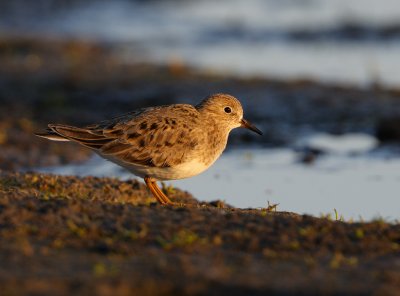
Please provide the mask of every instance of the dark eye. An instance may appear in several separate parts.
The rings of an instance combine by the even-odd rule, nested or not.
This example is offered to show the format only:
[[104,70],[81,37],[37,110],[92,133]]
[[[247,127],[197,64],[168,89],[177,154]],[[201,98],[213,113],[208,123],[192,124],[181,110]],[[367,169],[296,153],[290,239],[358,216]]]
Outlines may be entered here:
[[230,107],[225,107],[224,109],[225,113],[231,113],[232,111]]

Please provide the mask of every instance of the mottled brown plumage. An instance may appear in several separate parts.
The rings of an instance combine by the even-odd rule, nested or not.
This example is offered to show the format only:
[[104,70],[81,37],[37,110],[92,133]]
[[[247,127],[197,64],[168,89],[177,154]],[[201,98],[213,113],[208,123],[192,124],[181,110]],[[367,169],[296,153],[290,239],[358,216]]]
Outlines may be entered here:
[[49,124],[47,132],[36,135],[57,141],[74,141],[93,150],[99,155],[124,167],[139,176],[144,178],[151,191],[161,203],[170,203],[170,201],[155,184],[155,180],[168,180],[186,178],[200,173],[212,165],[225,149],[229,133],[234,128],[242,126],[261,134],[259,130],[243,119],[243,111],[240,102],[234,97],[224,94],[216,94],[206,98],[199,105],[178,104],[141,109],[115,118],[81,128],[58,124]]

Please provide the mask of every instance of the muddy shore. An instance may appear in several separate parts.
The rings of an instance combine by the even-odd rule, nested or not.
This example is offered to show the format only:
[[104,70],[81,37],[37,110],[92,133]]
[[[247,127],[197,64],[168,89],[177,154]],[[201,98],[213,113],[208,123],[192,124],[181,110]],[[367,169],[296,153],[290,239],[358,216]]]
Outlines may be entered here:
[[229,208],[220,203],[198,205],[190,195],[175,189],[168,192],[173,199],[192,203],[191,207],[169,207],[157,205],[142,184],[135,181],[127,183],[107,178],[83,178],[30,174],[2,173],[0,177],[0,234],[2,241],[0,248],[0,284],[4,295],[40,294],[45,295],[95,294],[100,295],[235,295],[397,295],[400,290],[400,226],[379,221],[368,223],[346,223],[332,219],[310,217],[264,209],[241,209]]
[[400,291],[400,225],[379,220],[368,223],[337,222],[335,218],[319,218],[276,211],[276,209],[236,209],[220,202],[200,203],[188,193],[174,188],[163,188],[174,199],[192,206],[168,207],[157,205],[143,183],[134,181],[123,182],[110,178],[84,178],[55,176],[21,172],[31,168],[85,161],[92,154],[74,144],[62,145],[37,138],[32,133],[45,127],[48,122],[87,124],[140,107],[178,102],[194,103],[211,92],[227,92],[243,99],[249,119],[257,123],[267,136],[260,138],[238,131],[231,136],[230,145],[260,145],[271,146],[290,145],[293,138],[311,129],[333,133],[364,132],[377,135],[383,143],[400,140],[400,132],[392,122],[398,122],[400,117],[400,90],[385,90],[377,84],[367,89],[319,84],[311,81],[280,81],[257,78],[239,78],[219,73],[199,73],[175,61],[163,66],[142,63],[138,60],[131,64],[121,63],[111,46],[78,41],[41,40],[0,37],[0,186],[0,284],[3,295],[60,295],[83,294],[112,295],[263,295],[398,295]]

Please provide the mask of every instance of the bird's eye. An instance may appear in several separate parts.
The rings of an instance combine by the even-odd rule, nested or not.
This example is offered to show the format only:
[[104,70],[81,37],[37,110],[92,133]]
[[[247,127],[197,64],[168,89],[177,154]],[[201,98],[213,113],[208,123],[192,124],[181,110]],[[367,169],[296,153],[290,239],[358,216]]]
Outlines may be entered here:
[[229,107],[225,107],[224,109],[225,113],[231,113],[232,111],[233,110]]

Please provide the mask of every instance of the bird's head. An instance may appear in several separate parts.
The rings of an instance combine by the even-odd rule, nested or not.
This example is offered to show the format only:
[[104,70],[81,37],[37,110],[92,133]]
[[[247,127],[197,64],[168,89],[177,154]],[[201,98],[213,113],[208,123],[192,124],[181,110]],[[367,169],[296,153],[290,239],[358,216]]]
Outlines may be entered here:
[[243,109],[241,104],[239,100],[232,96],[227,94],[214,94],[204,99],[201,103],[196,106],[196,109],[200,112],[205,112],[213,115],[215,119],[219,121],[222,125],[226,126],[230,130],[239,127],[243,127],[248,129],[262,136],[262,132],[254,125],[245,119],[243,117]]

